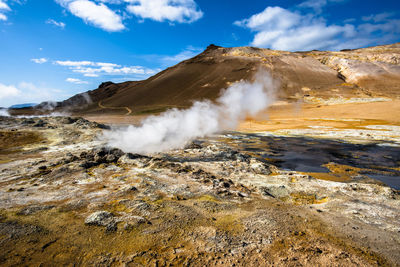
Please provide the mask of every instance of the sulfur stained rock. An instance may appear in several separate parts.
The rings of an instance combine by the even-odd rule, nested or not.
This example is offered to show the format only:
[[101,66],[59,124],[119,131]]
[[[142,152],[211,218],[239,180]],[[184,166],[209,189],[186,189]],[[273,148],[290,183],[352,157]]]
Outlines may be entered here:
[[263,194],[269,196],[271,196],[275,198],[284,198],[289,196],[289,190],[283,185],[279,186],[271,186],[259,188],[261,189]]
[[92,225],[104,226],[109,223],[110,220],[113,220],[113,216],[110,212],[104,211],[98,211],[89,215],[85,220],[85,224]]
[[46,205],[44,206],[29,206],[24,208],[17,212],[17,215],[31,215],[38,212],[46,210],[49,210],[55,207],[54,205]]
[[105,211],[98,211],[89,215],[85,220],[85,224],[90,225],[101,226],[105,226],[107,231],[114,231],[117,229],[116,225],[116,221],[112,213]]
[[257,174],[266,175],[267,175],[271,174],[271,170],[269,169],[268,165],[265,164],[253,158],[251,158],[250,163],[250,167],[253,172]]

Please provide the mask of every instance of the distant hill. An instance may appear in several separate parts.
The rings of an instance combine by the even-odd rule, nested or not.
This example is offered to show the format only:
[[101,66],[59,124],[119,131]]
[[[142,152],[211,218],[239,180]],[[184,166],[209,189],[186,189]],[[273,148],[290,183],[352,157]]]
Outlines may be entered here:
[[23,104],[16,104],[9,107],[11,109],[15,109],[26,108],[33,107],[39,104],[35,103],[25,103]]
[[320,99],[358,97],[398,97],[400,90],[400,43],[361,49],[343,50],[339,52],[320,51],[298,52],[290,52],[250,47],[239,47],[227,48],[211,45],[202,53],[165,70],[143,81],[131,81],[120,83],[104,82],[97,89],[76,95],[64,101],[56,103],[43,103],[34,108],[56,107],[56,110],[68,110],[75,113],[90,114],[117,113],[122,114],[142,114],[159,112],[172,107],[189,107],[193,101],[205,99],[213,100],[218,97],[222,89],[226,88],[231,84],[242,79],[250,81],[259,69],[266,69],[280,84],[279,99],[287,101],[307,101],[314,99]]

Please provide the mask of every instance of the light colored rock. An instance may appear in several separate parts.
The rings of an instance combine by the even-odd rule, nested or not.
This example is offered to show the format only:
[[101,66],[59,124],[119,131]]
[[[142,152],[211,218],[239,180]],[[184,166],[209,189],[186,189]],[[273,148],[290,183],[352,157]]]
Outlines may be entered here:
[[264,195],[268,195],[273,197],[276,198],[283,198],[288,197],[290,192],[289,191],[284,185],[280,185],[282,186],[272,186],[264,187],[260,188],[262,191]]
[[272,174],[271,173],[271,172],[267,165],[253,158],[251,158],[250,163],[250,167],[253,172],[257,174],[266,175]]
[[85,220],[85,224],[92,225],[102,226],[106,226],[110,224],[114,219],[112,213],[105,211],[98,211],[89,215]]

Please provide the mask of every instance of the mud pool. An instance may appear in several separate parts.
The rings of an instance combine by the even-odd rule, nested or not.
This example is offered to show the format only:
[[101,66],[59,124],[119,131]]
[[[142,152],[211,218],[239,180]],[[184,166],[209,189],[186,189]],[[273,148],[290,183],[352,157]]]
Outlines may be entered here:
[[[346,181],[364,180],[371,183],[370,179],[378,180],[395,189],[400,189],[400,148],[396,146],[388,146],[386,140],[384,143],[378,142],[367,144],[355,144],[338,140],[334,140],[304,137],[290,137],[261,134],[247,134],[232,132],[221,137],[228,143],[240,151],[245,153],[249,153],[284,170],[307,173],[318,178],[319,174],[331,174],[330,180],[338,180],[334,178],[340,176],[340,181],[348,180]],[[329,165],[341,166],[340,171],[336,168],[333,172]]]

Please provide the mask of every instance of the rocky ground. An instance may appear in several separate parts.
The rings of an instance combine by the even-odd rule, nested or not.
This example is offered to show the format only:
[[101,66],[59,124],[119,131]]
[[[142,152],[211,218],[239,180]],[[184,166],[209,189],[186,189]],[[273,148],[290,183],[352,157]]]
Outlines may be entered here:
[[[0,117],[0,264],[5,266],[18,265],[47,265],[146,266],[182,265],[239,266],[271,265],[280,266],[398,266],[400,261],[400,192],[366,176],[365,169],[376,174],[399,176],[399,153],[395,148],[385,150],[385,154],[376,159],[372,155],[383,151],[369,150],[370,146],[316,142],[312,134],[293,132],[278,135],[227,133],[209,138],[196,140],[184,149],[148,155],[129,154],[106,146],[101,137],[102,131],[110,130],[108,126],[80,118],[60,117],[24,118]],[[300,160],[303,171],[286,164],[311,154],[329,161],[325,167],[344,179],[326,179],[313,175],[309,165]],[[364,153],[369,160],[356,160],[349,151]],[[331,151],[331,157],[317,152],[324,149]],[[307,142],[312,150],[302,150]],[[298,153],[294,158],[287,147]],[[310,128],[317,132],[321,128]]]

